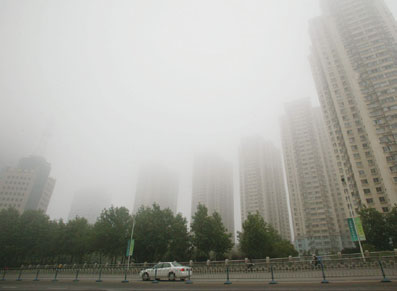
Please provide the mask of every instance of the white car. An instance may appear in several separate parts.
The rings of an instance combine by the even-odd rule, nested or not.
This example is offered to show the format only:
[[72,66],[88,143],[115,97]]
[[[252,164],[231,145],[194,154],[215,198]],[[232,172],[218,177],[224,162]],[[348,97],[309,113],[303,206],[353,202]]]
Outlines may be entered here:
[[145,269],[140,272],[140,276],[144,281],[148,281],[152,279],[167,279],[173,282],[177,278],[184,280],[189,277],[189,270],[190,272],[190,276],[192,275],[192,271],[190,267],[184,266],[176,262],[161,262],[151,268]]

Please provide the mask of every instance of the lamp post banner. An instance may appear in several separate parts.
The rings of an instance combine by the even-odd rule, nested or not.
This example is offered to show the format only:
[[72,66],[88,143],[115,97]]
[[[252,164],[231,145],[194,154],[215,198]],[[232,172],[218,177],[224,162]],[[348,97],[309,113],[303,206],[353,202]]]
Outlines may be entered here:
[[126,253],[127,258],[129,256],[132,256],[134,248],[134,239],[130,240],[129,239]]
[[362,241],[366,240],[366,238],[362,224],[360,217],[355,217],[354,220],[356,228],[356,232],[361,242]]
[[354,223],[352,218],[348,218],[347,221],[348,221],[349,231],[350,229],[351,238],[353,242],[358,241],[358,238],[356,230],[354,226]]

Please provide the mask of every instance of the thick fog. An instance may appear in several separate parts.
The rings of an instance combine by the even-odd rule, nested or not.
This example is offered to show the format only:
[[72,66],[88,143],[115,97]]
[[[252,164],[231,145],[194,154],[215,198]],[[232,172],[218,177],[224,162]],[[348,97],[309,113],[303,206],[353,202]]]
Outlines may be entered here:
[[[159,1],[50,1],[30,1],[0,0],[0,166],[15,165],[20,157],[36,154],[42,154],[52,166],[51,176],[58,180],[47,212],[53,218],[67,218],[74,193],[84,188],[101,188],[110,195],[113,205],[133,207],[137,172],[141,164],[147,162],[159,162],[178,172],[180,184],[178,208],[185,216],[190,217],[192,160],[195,154],[202,152],[214,152],[235,164],[235,203],[236,229],[240,228],[237,152],[240,138],[251,135],[260,135],[280,146],[278,121],[283,112],[283,103],[302,97],[310,97],[315,105],[317,99],[308,59],[310,48],[307,20],[320,14],[318,0],[234,1],[230,0],[192,1],[181,0]],[[387,0],[387,4],[397,15],[397,1]]]

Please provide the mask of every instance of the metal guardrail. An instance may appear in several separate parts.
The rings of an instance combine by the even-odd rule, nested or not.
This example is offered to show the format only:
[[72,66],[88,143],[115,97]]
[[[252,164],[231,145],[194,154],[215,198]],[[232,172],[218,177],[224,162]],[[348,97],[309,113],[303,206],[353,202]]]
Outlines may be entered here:
[[[246,281],[263,281],[275,284],[279,281],[291,281],[318,280],[323,283],[342,278],[363,278],[385,282],[397,279],[397,256],[388,256],[380,258],[372,257],[364,259],[360,258],[322,259],[315,264],[310,260],[286,260],[273,261],[257,260],[253,262],[240,261],[202,262],[192,264],[192,280],[209,281],[221,281],[226,280],[224,284],[230,284],[233,280]],[[19,268],[2,269],[0,273],[0,280],[32,280],[36,281],[43,280],[70,280],[76,282],[80,280],[91,280],[99,283],[106,280],[125,282],[129,280],[140,280],[139,272],[143,269],[153,266],[153,264],[132,264],[129,269],[122,265],[85,265],[23,266]]]

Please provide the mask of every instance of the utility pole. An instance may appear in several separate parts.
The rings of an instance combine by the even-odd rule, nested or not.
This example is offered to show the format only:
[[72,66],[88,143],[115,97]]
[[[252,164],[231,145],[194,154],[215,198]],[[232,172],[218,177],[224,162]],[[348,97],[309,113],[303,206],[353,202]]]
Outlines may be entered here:
[[[135,217],[133,217],[133,222],[131,230],[130,243],[131,244],[132,244],[133,232],[134,232],[135,224]],[[127,266],[127,270],[129,269],[130,259],[130,258],[132,254],[130,253],[129,253]]]
[[353,212],[353,205],[351,201],[350,196],[348,196],[349,202],[348,207],[350,211],[350,215],[352,219],[353,223],[354,229],[357,235],[357,239],[359,244],[361,254],[364,262],[365,262],[365,257],[362,246],[359,234],[358,234],[356,225],[355,220],[355,216]]
[[132,255],[131,248],[131,244],[134,242],[132,241],[133,235],[135,224],[135,217],[133,217],[133,224],[132,224],[130,240],[127,249],[128,253],[128,257],[127,266],[125,270],[124,279],[122,282],[123,283],[128,283],[127,277],[127,273],[129,269],[130,259],[130,258]]

